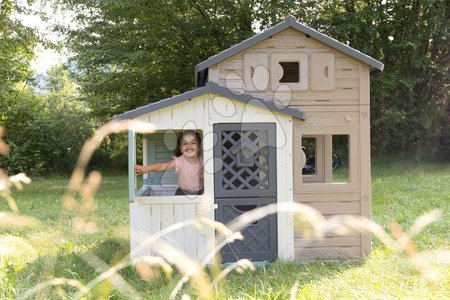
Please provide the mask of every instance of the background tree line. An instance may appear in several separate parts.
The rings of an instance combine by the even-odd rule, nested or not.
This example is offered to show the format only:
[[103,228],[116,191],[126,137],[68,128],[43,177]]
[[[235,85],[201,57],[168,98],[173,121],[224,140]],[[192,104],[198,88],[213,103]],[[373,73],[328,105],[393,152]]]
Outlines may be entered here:
[[85,140],[92,134],[94,124],[89,111],[83,102],[78,101],[77,91],[73,82],[69,79],[67,66],[55,66],[49,69],[43,93],[38,93],[33,89],[34,81],[33,72],[30,67],[30,63],[35,56],[35,51],[38,43],[45,43],[41,36],[34,30],[21,24],[15,16],[19,13],[28,13],[26,7],[20,5],[19,1],[3,0],[0,4],[0,126],[6,128],[6,134],[5,139],[10,146],[11,150],[7,156],[0,156],[0,168],[12,174],[20,172],[35,174],[62,173],[69,172],[73,169],[74,163]]
[[[194,88],[194,65],[219,52],[281,21],[289,14],[295,15],[298,21],[381,61],[386,65],[384,73],[371,77],[372,121],[372,152],[375,157],[399,153],[418,159],[450,159],[450,126],[447,114],[449,99],[449,34],[450,0],[348,1],[323,0],[313,1],[230,0],[206,1],[177,0],[173,1],[57,0],[58,7],[74,11],[74,20],[58,26],[57,30],[65,35],[64,46],[72,52],[70,74],[79,87],[79,92],[69,100],[73,115],[83,116],[75,126],[85,126],[88,130],[120,113]],[[102,165],[112,164],[111,157],[122,157],[126,150],[120,138],[114,137],[103,147],[103,153],[97,158]],[[66,135],[59,133],[61,138],[84,140],[87,135],[74,133],[77,137],[71,137],[69,128]],[[32,34],[21,37],[28,42],[31,50],[34,42]],[[18,78],[8,82],[22,82],[24,77]],[[59,113],[71,111],[61,106]],[[57,149],[55,144],[50,149]]]

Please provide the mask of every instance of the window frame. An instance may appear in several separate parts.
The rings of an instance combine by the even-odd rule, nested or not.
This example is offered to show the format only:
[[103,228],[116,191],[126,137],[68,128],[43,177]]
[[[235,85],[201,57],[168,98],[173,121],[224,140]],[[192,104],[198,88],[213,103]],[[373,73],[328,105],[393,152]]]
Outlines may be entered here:
[[[275,53],[270,56],[270,85],[272,90],[276,91],[279,86],[283,85],[287,85],[293,91],[305,91],[309,89],[309,61],[307,53]],[[280,82],[280,78],[284,77],[279,75],[283,73],[283,69],[279,62],[299,62],[299,82]]]
[[[164,191],[169,191],[175,187],[179,188],[178,183],[174,184],[155,183],[150,182],[149,177],[149,173],[145,173],[141,175],[134,174],[135,177],[134,182],[135,182],[134,197],[141,200],[144,199],[166,199],[176,197],[176,198],[183,197],[187,197],[191,199],[203,196],[205,193],[204,189],[202,194],[196,195],[164,195]],[[151,154],[150,152],[149,145],[150,136],[158,134],[165,134],[171,131],[176,135],[184,131],[188,130],[192,130],[198,132],[201,136],[201,142],[200,153],[203,157],[204,149],[204,138],[205,134],[203,129],[177,128],[173,128],[169,129],[158,129],[151,133],[147,133],[142,135],[143,146],[142,149],[142,165],[148,165],[150,162],[150,155],[157,155],[156,147],[152,147],[155,152]],[[145,190],[151,187],[151,186],[160,187],[156,190],[162,191],[162,195],[141,195]],[[135,153],[134,157],[136,158],[138,153],[137,152],[138,148],[135,144]],[[141,187],[137,185],[138,181],[142,181]],[[162,173],[167,172],[165,171],[158,171],[152,173]],[[142,180],[137,179],[138,176],[142,176]],[[156,160],[151,163],[156,163],[161,162]],[[205,185],[204,177],[203,179],[203,185]],[[163,173],[161,178],[164,176]],[[177,140],[175,140],[176,145]],[[205,161],[202,163],[205,164]]]
[[[293,151],[294,155],[293,164],[293,180],[294,192],[298,193],[309,192],[344,191],[358,191],[360,182],[359,166],[360,162],[358,128],[356,127],[295,127],[293,134]],[[326,178],[332,180],[332,135],[347,135],[349,140],[348,151],[348,182],[312,182],[324,178],[320,181],[326,181]],[[304,165],[304,154],[302,148],[302,137],[310,138],[315,137],[319,144],[316,144],[316,151],[318,152],[319,145],[322,149],[322,153],[316,153],[316,158],[323,159],[322,163],[326,164],[324,168],[324,174],[316,169],[316,175],[312,176],[306,175],[309,179],[305,182],[305,177],[301,171]],[[330,138],[324,138],[322,142],[319,141],[326,136]],[[324,158],[329,156],[329,161]]]

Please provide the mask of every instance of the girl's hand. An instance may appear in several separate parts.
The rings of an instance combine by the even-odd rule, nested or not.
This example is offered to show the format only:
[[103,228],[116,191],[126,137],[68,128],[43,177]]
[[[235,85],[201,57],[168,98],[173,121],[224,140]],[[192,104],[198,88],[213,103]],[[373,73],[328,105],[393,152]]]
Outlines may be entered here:
[[134,168],[135,173],[139,175],[142,174],[146,173],[145,167],[140,165],[135,165]]

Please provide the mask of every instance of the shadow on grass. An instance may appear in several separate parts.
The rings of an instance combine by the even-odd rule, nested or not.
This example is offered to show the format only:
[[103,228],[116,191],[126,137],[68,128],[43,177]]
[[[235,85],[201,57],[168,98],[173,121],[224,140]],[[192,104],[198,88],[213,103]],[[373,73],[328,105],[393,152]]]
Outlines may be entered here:
[[[78,251],[68,251],[62,250],[57,255],[51,256],[49,255],[40,257],[15,274],[15,288],[17,295],[21,295],[38,284],[54,278],[76,279],[85,285],[87,284],[105,270],[98,270],[83,259],[84,256],[94,255],[110,266],[114,265],[129,253],[129,240],[108,239],[98,245],[90,250]],[[135,268],[129,266],[118,272],[127,282],[130,286],[140,294],[145,295],[153,299],[167,299],[171,289],[174,285],[161,274],[155,271],[155,276],[152,281],[148,282],[142,280]],[[92,290],[88,297],[93,299],[102,298],[128,299],[130,295],[120,292],[107,281],[104,281]],[[39,299],[61,299],[61,296],[70,298],[75,293],[79,291],[76,288],[67,286],[50,286],[36,293],[35,297]]]

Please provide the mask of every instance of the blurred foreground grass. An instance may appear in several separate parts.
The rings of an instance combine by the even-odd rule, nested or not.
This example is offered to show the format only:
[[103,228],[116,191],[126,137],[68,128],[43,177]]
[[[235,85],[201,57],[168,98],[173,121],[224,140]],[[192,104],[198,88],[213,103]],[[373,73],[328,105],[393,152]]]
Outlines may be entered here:
[[[55,234],[48,230],[41,234],[30,231],[9,231],[0,233],[0,246],[21,242],[20,237],[28,238],[29,245],[22,245],[21,251],[0,258],[0,298],[14,298],[41,282],[57,277],[79,280],[85,284],[97,276],[100,272],[85,261],[84,256],[94,254],[111,265],[129,252],[128,236],[129,224],[127,191],[128,183],[126,176],[104,176],[101,187],[96,196],[97,206],[95,213],[98,225],[98,231],[91,235],[73,235],[70,230],[73,213],[62,211],[61,201],[69,178],[56,177],[46,178],[34,178],[32,183],[23,190],[12,193],[22,214],[30,215],[42,221],[46,227],[65,232],[63,236]],[[293,285],[298,282],[297,299],[450,299],[450,265],[435,265],[438,276],[436,281],[427,280],[410,264],[406,255],[393,252],[378,241],[374,239],[374,250],[371,256],[362,261],[334,263],[318,262],[306,264],[279,261],[260,268],[255,272],[247,272],[243,274],[230,274],[220,287],[219,299],[289,299]],[[374,163],[372,170],[372,207],[373,219],[389,232],[393,222],[399,224],[407,230],[418,216],[437,207],[443,211],[443,216],[412,240],[420,251],[437,250],[450,247],[450,164],[420,164],[404,162]],[[153,281],[144,282],[130,266],[119,272],[139,294],[148,299],[166,299],[179,278],[176,273],[170,280],[155,272]],[[116,291],[107,280],[91,291],[90,298],[128,298],[131,296]],[[42,299],[68,297],[77,290],[73,287],[57,288],[51,287],[38,292],[35,296]],[[1,202],[0,210],[7,210],[6,204]],[[195,296],[195,290],[188,288],[187,292]],[[68,217],[61,220],[61,215]]]

